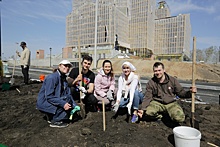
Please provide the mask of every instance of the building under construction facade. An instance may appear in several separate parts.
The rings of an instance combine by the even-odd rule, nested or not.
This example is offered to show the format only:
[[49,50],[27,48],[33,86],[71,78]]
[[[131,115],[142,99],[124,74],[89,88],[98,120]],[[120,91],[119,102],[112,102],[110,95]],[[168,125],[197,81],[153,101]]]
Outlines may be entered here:
[[175,61],[189,60],[190,52],[190,38],[191,34],[190,15],[188,14],[180,14],[177,16],[170,16],[170,11],[168,6],[165,1],[162,1],[158,3],[158,9],[156,9],[155,30],[154,51],[155,58],[156,58],[160,60],[177,60]]
[[[72,12],[66,18],[66,48],[71,48],[73,52],[73,57],[78,57],[77,48],[80,46],[82,52],[93,56],[95,48],[96,49],[98,57],[97,59],[102,58],[108,58],[112,57],[119,52],[131,53],[143,57],[149,58],[153,56],[157,59],[164,59],[161,57],[177,55],[179,60],[184,55],[188,56],[190,48],[189,44],[190,40],[190,31],[191,33],[189,15],[180,15],[172,17],[170,16],[170,12],[168,7],[164,1],[158,3],[156,7],[156,0],[98,0],[98,2],[95,0],[73,0]],[[174,58],[168,58],[172,60]]]
[[[66,25],[66,47],[70,47],[73,48],[73,52],[76,52],[77,55],[77,49],[79,45],[82,49],[82,53],[87,53],[91,55],[94,54],[95,42],[95,32],[96,32],[95,28],[96,22],[97,24],[97,53],[99,58],[111,57],[114,53],[117,45],[117,49],[125,50],[130,48],[129,39],[129,27],[128,4],[128,0],[117,0],[119,1],[111,0],[98,0],[98,5],[96,8],[96,2],[93,0],[73,0],[73,11],[67,16]],[[97,22],[96,21],[96,15],[97,17]],[[115,43],[117,39],[117,44]],[[96,13],[97,10],[97,15]]]

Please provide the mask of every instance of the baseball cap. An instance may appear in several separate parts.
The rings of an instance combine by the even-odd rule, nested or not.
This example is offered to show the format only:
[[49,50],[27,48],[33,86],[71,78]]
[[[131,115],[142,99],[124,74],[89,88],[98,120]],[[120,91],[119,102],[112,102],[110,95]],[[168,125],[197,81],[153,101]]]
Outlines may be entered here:
[[67,65],[68,64],[72,67],[73,66],[70,61],[66,60],[62,60],[59,64],[60,66],[60,64]]
[[21,42],[20,45],[21,46],[23,46],[27,44],[25,42]]

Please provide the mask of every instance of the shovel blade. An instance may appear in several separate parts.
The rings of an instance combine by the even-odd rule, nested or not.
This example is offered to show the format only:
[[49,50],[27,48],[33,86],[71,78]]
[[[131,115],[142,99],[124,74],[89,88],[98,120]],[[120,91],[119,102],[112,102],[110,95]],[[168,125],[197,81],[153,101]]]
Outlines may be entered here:
[[190,121],[191,127],[195,128],[195,129],[199,130],[199,121],[195,119],[191,118]]
[[85,104],[81,103],[77,103],[77,104],[80,108],[80,111],[78,111],[79,115],[83,118],[85,118],[86,114],[85,109]]
[[15,81],[14,77],[13,79],[12,77],[9,82],[11,85],[14,85]]

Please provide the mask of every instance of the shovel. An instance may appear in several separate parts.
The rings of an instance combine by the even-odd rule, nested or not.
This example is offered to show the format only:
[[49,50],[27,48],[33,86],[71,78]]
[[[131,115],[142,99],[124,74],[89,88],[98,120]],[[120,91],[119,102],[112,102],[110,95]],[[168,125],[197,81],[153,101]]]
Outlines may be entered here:
[[[13,69],[12,76],[9,83],[12,85],[14,85],[15,82],[14,75],[16,63],[16,60],[17,54],[15,54],[14,64]],[[17,53],[17,50],[16,51]]]
[[[191,111],[191,123],[192,127],[198,129],[199,131],[199,122],[200,121],[196,120],[195,115],[195,94],[196,93],[192,92],[192,96]],[[193,37],[193,55],[192,70],[192,87],[195,87],[195,82],[196,68],[195,63],[196,65],[196,37]]]

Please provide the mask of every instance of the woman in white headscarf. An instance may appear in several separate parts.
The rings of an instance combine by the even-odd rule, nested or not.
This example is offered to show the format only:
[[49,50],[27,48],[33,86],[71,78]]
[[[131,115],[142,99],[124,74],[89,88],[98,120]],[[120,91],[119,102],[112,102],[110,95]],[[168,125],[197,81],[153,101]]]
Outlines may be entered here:
[[122,65],[122,75],[119,77],[118,82],[118,86],[117,99],[115,105],[114,103],[113,109],[116,113],[117,112],[119,107],[127,107],[128,111],[128,112],[131,116],[131,110],[133,110],[133,115],[131,121],[133,123],[137,122],[138,120],[137,109],[138,111],[139,104],[141,104],[143,100],[144,95],[142,92],[142,90],[138,75],[137,75],[133,72],[137,69],[129,62],[124,62]]

